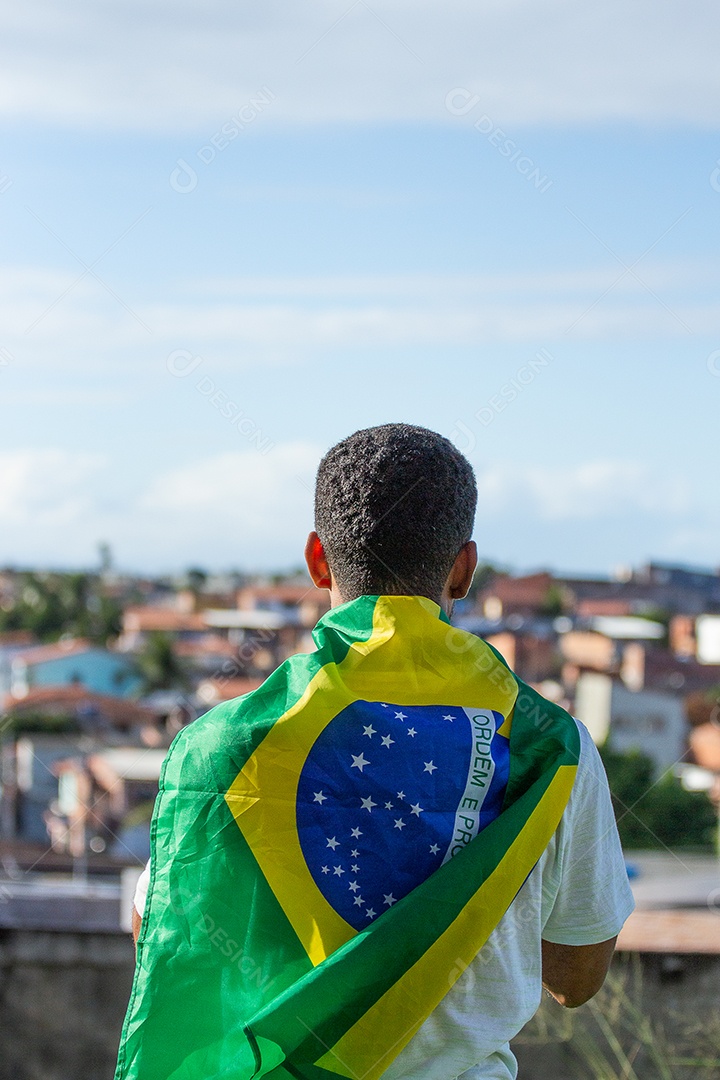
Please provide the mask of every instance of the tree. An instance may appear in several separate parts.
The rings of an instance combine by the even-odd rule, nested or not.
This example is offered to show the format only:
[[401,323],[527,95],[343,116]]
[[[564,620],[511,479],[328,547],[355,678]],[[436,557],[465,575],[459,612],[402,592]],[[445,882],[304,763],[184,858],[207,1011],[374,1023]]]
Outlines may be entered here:
[[26,572],[19,576],[17,597],[15,601],[0,608],[0,631],[28,630],[41,641],[55,641],[63,634],[85,638],[95,643],[106,644],[108,638],[115,637],[120,631],[122,612],[120,604],[105,593],[100,579],[95,575],[80,572],[64,573],[42,573]]
[[190,684],[189,671],[175,653],[172,639],[169,634],[158,631],[150,634],[144,647],[137,655],[137,665],[143,681],[142,692],[147,693],[162,689],[188,689]]
[[653,761],[638,750],[621,753],[606,746],[601,749],[601,756],[606,769],[621,840],[626,849],[654,849],[666,847],[695,847],[712,849],[717,825],[716,813],[707,795],[701,792],[687,792],[673,773],[667,773],[655,782]]

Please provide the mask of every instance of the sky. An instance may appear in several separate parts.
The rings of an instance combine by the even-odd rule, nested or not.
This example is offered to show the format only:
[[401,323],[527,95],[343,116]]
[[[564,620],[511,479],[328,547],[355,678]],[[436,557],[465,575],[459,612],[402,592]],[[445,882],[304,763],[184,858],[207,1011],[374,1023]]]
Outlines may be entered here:
[[584,0],[355,0],[268,0],[262,5],[116,0],[18,5],[1,0],[0,16],[0,566],[92,567],[100,540],[109,542],[120,570],[158,573],[187,568],[264,570],[297,567],[312,518],[312,478],[324,450],[357,428],[393,421],[421,424],[448,436],[471,459],[480,492],[475,536],[481,556],[515,569],[605,573],[652,559],[710,567],[720,564],[717,456],[720,403],[720,112],[720,69],[716,60],[720,15],[716,4],[611,0],[599,7]]

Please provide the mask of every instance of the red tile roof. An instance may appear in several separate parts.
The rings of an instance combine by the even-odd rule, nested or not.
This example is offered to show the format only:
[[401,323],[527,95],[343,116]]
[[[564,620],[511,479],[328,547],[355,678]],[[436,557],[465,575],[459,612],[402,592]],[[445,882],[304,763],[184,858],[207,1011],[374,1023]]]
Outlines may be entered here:
[[9,646],[13,647],[22,645],[29,646],[36,644],[36,638],[30,631],[24,630],[18,630],[16,631],[7,631],[0,633],[0,647],[4,647]]
[[546,572],[542,572],[520,577],[502,576],[495,578],[482,592],[482,596],[496,596],[506,605],[525,605],[532,606],[541,605],[546,600],[548,591],[554,583],[552,575]]
[[261,585],[247,585],[238,590],[240,596],[252,597],[259,600],[272,601],[286,604],[293,603],[298,603],[309,598],[320,601],[328,595],[318,590],[317,591],[309,577],[307,581],[295,584]]
[[247,693],[258,688],[266,680],[259,678],[214,678],[203,680],[198,689],[198,696],[209,704],[229,700]]
[[588,617],[601,615],[610,616],[627,616],[632,615],[634,606],[631,601],[613,598],[590,598],[579,601],[577,607],[577,614],[582,617]]
[[15,715],[25,712],[60,707],[72,711],[84,705],[96,706],[101,715],[117,725],[125,727],[154,722],[156,716],[153,710],[126,699],[92,692],[78,685],[32,688],[21,699],[8,695],[3,702],[3,712]]
[[28,664],[41,663],[89,651],[96,647],[84,639],[71,639],[44,645],[32,645],[28,648],[14,654],[13,660],[20,660]]
[[155,631],[201,631],[206,629],[207,625],[203,615],[199,613],[185,612],[170,608],[147,606],[127,607],[123,616],[123,628],[126,632],[131,631],[135,632],[142,631],[150,632]]

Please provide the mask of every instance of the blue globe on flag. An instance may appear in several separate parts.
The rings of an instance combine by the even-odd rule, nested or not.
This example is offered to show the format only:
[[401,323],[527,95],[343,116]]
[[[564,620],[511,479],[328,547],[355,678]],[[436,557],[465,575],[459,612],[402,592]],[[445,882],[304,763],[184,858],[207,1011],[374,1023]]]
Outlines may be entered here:
[[302,769],[297,792],[297,826],[302,852],[315,883],[334,910],[358,931],[410,892],[474,838],[499,814],[507,785],[509,769],[508,739],[498,731],[505,719],[498,711],[432,705],[412,706],[357,700],[338,713],[315,741]]

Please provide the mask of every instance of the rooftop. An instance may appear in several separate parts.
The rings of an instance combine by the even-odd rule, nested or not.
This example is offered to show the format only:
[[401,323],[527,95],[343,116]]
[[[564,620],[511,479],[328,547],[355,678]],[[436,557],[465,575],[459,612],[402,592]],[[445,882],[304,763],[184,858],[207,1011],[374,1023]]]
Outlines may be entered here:
[[153,710],[128,699],[93,692],[81,685],[73,685],[64,686],[49,686],[33,688],[20,698],[9,695],[2,701],[2,711],[14,714],[45,709],[49,710],[61,708],[77,713],[84,709],[90,709],[97,712],[100,716],[120,726],[126,727],[153,722],[156,714]]
[[19,660],[27,664],[41,663],[91,651],[107,651],[82,639],[68,639],[45,645],[30,645],[28,648],[13,652],[13,661]]

